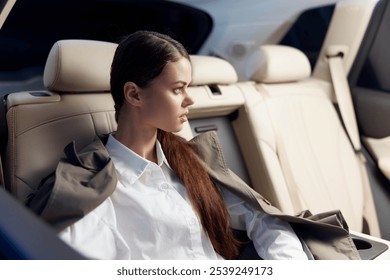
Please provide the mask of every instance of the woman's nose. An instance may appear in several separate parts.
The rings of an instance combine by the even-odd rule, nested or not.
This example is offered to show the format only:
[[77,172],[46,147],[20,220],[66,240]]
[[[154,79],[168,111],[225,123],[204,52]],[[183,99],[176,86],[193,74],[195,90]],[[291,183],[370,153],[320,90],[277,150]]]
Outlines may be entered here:
[[187,91],[185,97],[185,98],[183,102],[183,107],[187,107],[193,104],[194,104],[194,100],[192,98],[188,93]]

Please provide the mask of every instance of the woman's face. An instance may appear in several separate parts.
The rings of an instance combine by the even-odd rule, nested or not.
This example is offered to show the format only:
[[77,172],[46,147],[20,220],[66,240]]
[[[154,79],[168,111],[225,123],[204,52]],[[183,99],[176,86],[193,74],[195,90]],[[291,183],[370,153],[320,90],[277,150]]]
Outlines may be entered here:
[[186,90],[191,81],[191,65],[188,59],[182,57],[181,59],[175,62],[171,62],[166,65],[160,75],[155,78],[148,87],[141,89],[140,94],[139,95],[142,101],[141,113],[143,124],[169,132],[177,132],[181,130],[183,126],[183,123],[187,121],[188,107],[194,103],[192,99],[188,94]]

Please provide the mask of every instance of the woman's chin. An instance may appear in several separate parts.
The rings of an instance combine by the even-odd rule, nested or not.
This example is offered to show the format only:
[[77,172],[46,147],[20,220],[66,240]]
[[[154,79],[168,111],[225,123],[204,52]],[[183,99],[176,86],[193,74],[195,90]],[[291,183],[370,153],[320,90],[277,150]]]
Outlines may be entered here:
[[162,129],[163,131],[171,133],[179,133],[183,128],[183,124],[180,124],[180,125],[173,127],[165,129]]

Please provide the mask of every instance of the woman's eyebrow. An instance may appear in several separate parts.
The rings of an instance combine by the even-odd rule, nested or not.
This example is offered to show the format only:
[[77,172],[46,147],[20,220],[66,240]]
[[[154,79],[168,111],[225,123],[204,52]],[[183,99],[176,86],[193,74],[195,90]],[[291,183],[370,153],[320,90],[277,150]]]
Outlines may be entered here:
[[180,81],[173,82],[172,85],[178,84],[182,84],[184,86],[188,84],[190,84],[184,81],[178,80]]

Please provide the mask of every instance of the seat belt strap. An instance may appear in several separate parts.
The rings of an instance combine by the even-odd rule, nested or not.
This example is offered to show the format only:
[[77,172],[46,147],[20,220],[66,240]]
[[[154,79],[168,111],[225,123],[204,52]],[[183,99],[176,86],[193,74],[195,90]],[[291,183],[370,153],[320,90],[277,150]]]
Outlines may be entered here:
[[328,57],[330,72],[337,102],[339,107],[341,118],[344,124],[348,136],[359,160],[359,166],[361,173],[364,190],[363,194],[365,202],[364,211],[364,216],[369,224],[369,230],[371,235],[381,237],[380,230],[370,184],[365,164],[366,160],[362,152],[360,139],[351,93],[343,63],[343,58],[341,54],[336,54]]
[[346,76],[341,55],[336,55],[328,58],[329,62],[330,72],[334,89],[335,94],[339,108],[342,120],[344,124],[347,133],[355,151],[360,153],[361,149],[361,146],[357,123],[349,85]]

